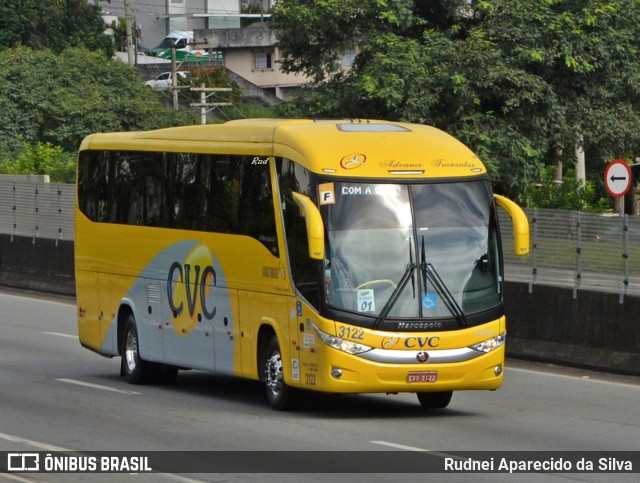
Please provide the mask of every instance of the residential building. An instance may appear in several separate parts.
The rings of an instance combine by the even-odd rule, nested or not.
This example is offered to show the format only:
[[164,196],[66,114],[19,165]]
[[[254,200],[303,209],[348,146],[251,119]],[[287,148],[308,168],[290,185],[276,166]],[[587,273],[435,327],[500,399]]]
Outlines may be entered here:
[[282,99],[287,99],[291,97],[291,91],[308,83],[309,79],[301,75],[284,73],[279,66],[280,52],[277,45],[277,37],[275,31],[271,30],[266,22],[259,21],[242,28],[228,29],[212,29],[194,30],[195,42],[209,49],[222,52],[224,66],[231,71],[241,77]]
[[[139,44],[148,49],[155,47],[172,31],[217,28],[240,28],[240,14],[244,11],[258,11],[266,7],[265,0],[110,0],[101,2],[104,14],[108,22],[115,18],[125,18],[125,4],[127,4],[137,32]],[[256,7],[251,8],[255,3]]]
[[[132,15],[138,38],[138,45],[148,49],[156,47],[169,33],[177,31],[192,31],[198,49],[222,52],[224,66],[247,85],[251,84],[281,99],[291,99],[292,91],[308,83],[309,79],[302,75],[288,74],[281,71],[279,61],[281,57],[276,35],[268,26],[269,13],[276,0],[111,0],[110,4],[103,1],[103,10],[106,16],[125,18],[126,5]],[[345,57],[349,65],[352,54],[347,53]]]

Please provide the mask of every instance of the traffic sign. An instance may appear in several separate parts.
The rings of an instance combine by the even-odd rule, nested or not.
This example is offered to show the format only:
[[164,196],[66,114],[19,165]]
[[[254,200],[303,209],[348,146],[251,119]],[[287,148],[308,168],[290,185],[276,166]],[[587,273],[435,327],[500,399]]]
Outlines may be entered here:
[[631,171],[628,164],[622,160],[614,160],[607,165],[604,174],[604,181],[606,190],[612,197],[619,198],[624,196],[630,189],[632,180]]

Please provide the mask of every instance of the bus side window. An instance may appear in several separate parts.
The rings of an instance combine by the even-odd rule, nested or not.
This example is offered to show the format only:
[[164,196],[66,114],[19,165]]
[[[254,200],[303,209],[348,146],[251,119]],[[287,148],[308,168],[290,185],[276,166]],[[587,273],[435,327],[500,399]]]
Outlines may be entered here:
[[268,164],[252,164],[253,156],[207,155],[206,164],[211,167],[207,177],[207,199],[202,211],[206,216],[203,222],[207,230],[221,233],[240,234],[252,237],[260,242],[275,256],[279,256],[272,196],[272,190]]
[[274,209],[269,164],[255,164],[254,158],[248,157],[243,160],[244,171],[241,182],[241,194],[238,206],[238,218],[243,225],[243,233],[258,240],[269,249],[271,253],[278,256],[278,248]]

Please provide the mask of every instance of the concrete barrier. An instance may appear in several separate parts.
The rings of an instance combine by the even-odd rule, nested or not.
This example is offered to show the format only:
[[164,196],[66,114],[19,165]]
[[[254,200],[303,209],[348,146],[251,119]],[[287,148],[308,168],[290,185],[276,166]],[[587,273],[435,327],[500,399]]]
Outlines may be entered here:
[[0,286],[67,296],[75,296],[74,251],[74,241],[38,238],[0,234]]
[[505,308],[507,316],[507,356],[564,364],[623,374],[640,375],[640,296],[625,296],[622,303],[618,294],[581,290],[573,298],[573,287],[534,285],[530,294],[528,283],[507,282],[505,286]]

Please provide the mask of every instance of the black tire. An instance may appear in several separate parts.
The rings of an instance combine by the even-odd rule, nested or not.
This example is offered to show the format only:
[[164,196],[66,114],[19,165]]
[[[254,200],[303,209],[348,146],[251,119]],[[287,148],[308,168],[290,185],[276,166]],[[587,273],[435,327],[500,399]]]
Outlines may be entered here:
[[294,388],[287,386],[283,377],[283,368],[282,357],[278,340],[276,336],[272,335],[269,340],[261,362],[262,378],[265,387],[266,397],[271,408],[275,410],[284,411],[294,408],[297,399]]
[[446,408],[449,404],[452,398],[452,391],[448,391],[444,392],[423,392],[417,393],[417,397],[420,403],[423,408],[432,409],[441,409]]
[[121,372],[129,383],[137,385],[147,383],[153,379],[157,371],[153,370],[157,367],[149,362],[142,359],[139,350],[139,340],[134,315],[129,315],[125,321],[122,344]]

